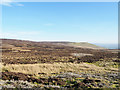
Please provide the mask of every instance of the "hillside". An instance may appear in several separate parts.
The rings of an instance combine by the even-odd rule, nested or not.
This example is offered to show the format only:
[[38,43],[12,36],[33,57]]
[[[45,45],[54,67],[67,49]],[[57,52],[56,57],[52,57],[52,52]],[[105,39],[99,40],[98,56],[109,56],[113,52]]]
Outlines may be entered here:
[[[72,89],[77,88],[81,89],[90,88],[118,87],[118,68],[119,62],[117,50],[114,50],[104,49],[95,45],[83,42],[79,43],[73,42],[38,42],[21,40],[9,39],[1,39],[2,41],[2,62],[0,63],[2,67],[2,80],[0,80],[2,82],[0,85],[1,85],[6,88],[11,87],[13,86],[14,88],[19,86],[22,87],[26,88],[28,86],[32,88],[40,87],[45,88],[69,88],[67,89],[72,88]],[[23,86],[23,81],[25,81],[25,82]]]
[[[99,59],[105,58],[116,57],[117,54],[115,53],[113,53],[105,49],[93,49],[93,47],[98,48],[97,46],[87,43],[82,43],[64,42],[40,42],[26,41],[22,40],[6,39],[2,39],[2,40],[3,62],[7,63],[37,63],[50,62],[48,63],[59,62],[92,62],[99,61]],[[88,47],[90,48],[85,48]],[[29,62],[28,61],[29,59]]]
[[61,43],[57,42],[56,44],[61,45],[73,47],[83,48],[94,49],[105,49],[105,48],[98,46],[95,45],[87,42],[71,42]]
[[8,39],[1,39],[1,40],[3,44],[3,46],[7,46],[7,44],[9,48],[10,46],[23,47],[21,46],[25,47],[31,45],[32,46],[36,46],[34,45],[38,46],[42,44],[47,44],[58,45],[62,46],[61,45],[65,46],[74,47],[84,48],[97,49],[106,49],[101,47],[100,47],[93,44],[91,44],[87,42],[77,42],[79,43],[75,42],[65,42],[61,41],[60,43],[60,41],[56,42],[49,42],[51,41],[47,42],[48,41],[44,42],[43,41],[41,42],[28,41],[24,40]]

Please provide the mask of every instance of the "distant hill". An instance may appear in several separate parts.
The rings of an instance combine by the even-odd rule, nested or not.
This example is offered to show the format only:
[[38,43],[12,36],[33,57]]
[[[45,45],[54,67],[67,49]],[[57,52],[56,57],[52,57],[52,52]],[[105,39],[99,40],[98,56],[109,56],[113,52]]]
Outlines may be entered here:
[[66,43],[62,42],[58,42],[57,44],[62,45],[74,47],[83,48],[98,49],[106,49],[104,48],[99,46],[86,42],[64,42]]
[[66,46],[79,48],[83,48],[98,49],[105,49],[105,48],[97,46],[93,44],[86,42],[66,42],[58,41],[54,42],[50,41],[52,42],[48,41],[37,42],[33,41],[23,40],[9,39],[1,39],[0,40],[2,40],[2,46],[5,47],[21,47],[36,46],[41,46],[41,44],[48,44],[53,45]]

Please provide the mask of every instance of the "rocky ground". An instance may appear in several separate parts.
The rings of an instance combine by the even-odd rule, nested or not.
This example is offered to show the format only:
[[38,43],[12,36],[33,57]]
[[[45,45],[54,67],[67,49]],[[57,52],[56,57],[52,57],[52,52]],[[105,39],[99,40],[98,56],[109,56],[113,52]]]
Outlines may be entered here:
[[[0,85],[4,88],[26,88],[26,89],[30,88],[39,89],[37,88],[42,89],[46,89],[55,88],[59,89],[62,88],[66,89],[73,88],[81,89],[94,88],[117,88],[115,89],[119,88],[119,82],[118,84],[119,77],[118,73],[107,73],[103,75],[99,74],[94,75],[90,74],[86,74],[84,73],[78,74],[70,72],[62,73],[58,75],[49,77],[47,78],[41,78],[37,79],[29,75],[21,73],[9,72],[3,72],[2,76],[2,80],[0,80]],[[112,83],[109,83],[110,82]]]

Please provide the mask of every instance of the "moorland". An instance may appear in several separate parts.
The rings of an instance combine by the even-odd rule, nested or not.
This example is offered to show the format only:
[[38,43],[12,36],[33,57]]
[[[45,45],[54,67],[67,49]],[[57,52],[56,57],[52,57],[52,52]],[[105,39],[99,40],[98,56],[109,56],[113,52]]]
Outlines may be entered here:
[[10,88],[23,88],[36,89],[38,88],[44,90],[49,89],[47,90],[58,89],[80,89],[82,90],[92,88],[96,89],[113,88],[119,89],[119,64],[120,60],[118,57],[118,51],[120,50],[114,49],[106,49],[86,42],[82,42],[78,43],[74,42],[39,42],[23,40],[9,39],[1,39],[2,43],[1,44],[1,58],[2,60],[0,64],[1,68],[2,76],[0,80],[0,86],[4,87],[3,88],[3,89]]

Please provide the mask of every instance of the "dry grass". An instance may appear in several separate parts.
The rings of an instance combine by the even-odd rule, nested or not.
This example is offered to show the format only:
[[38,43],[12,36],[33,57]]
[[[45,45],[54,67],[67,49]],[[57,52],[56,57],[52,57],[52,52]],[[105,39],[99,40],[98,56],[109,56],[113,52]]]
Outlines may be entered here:
[[2,76],[1,75],[3,74],[1,73],[3,68],[3,64],[1,63],[0,63],[0,79]]
[[[91,73],[101,73],[108,72],[104,67],[100,67],[93,64],[83,63],[78,64],[74,63],[55,63],[51,64],[46,63],[42,64],[9,64],[7,65],[2,67],[3,69],[13,72],[19,72],[29,74],[31,74],[35,76],[42,76],[40,77],[45,76],[43,77],[48,76],[54,75],[53,74],[53,73],[55,74],[59,74],[61,72],[71,72],[78,73],[78,74],[82,72]],[[40,74],[37,73],[42,73]]]

